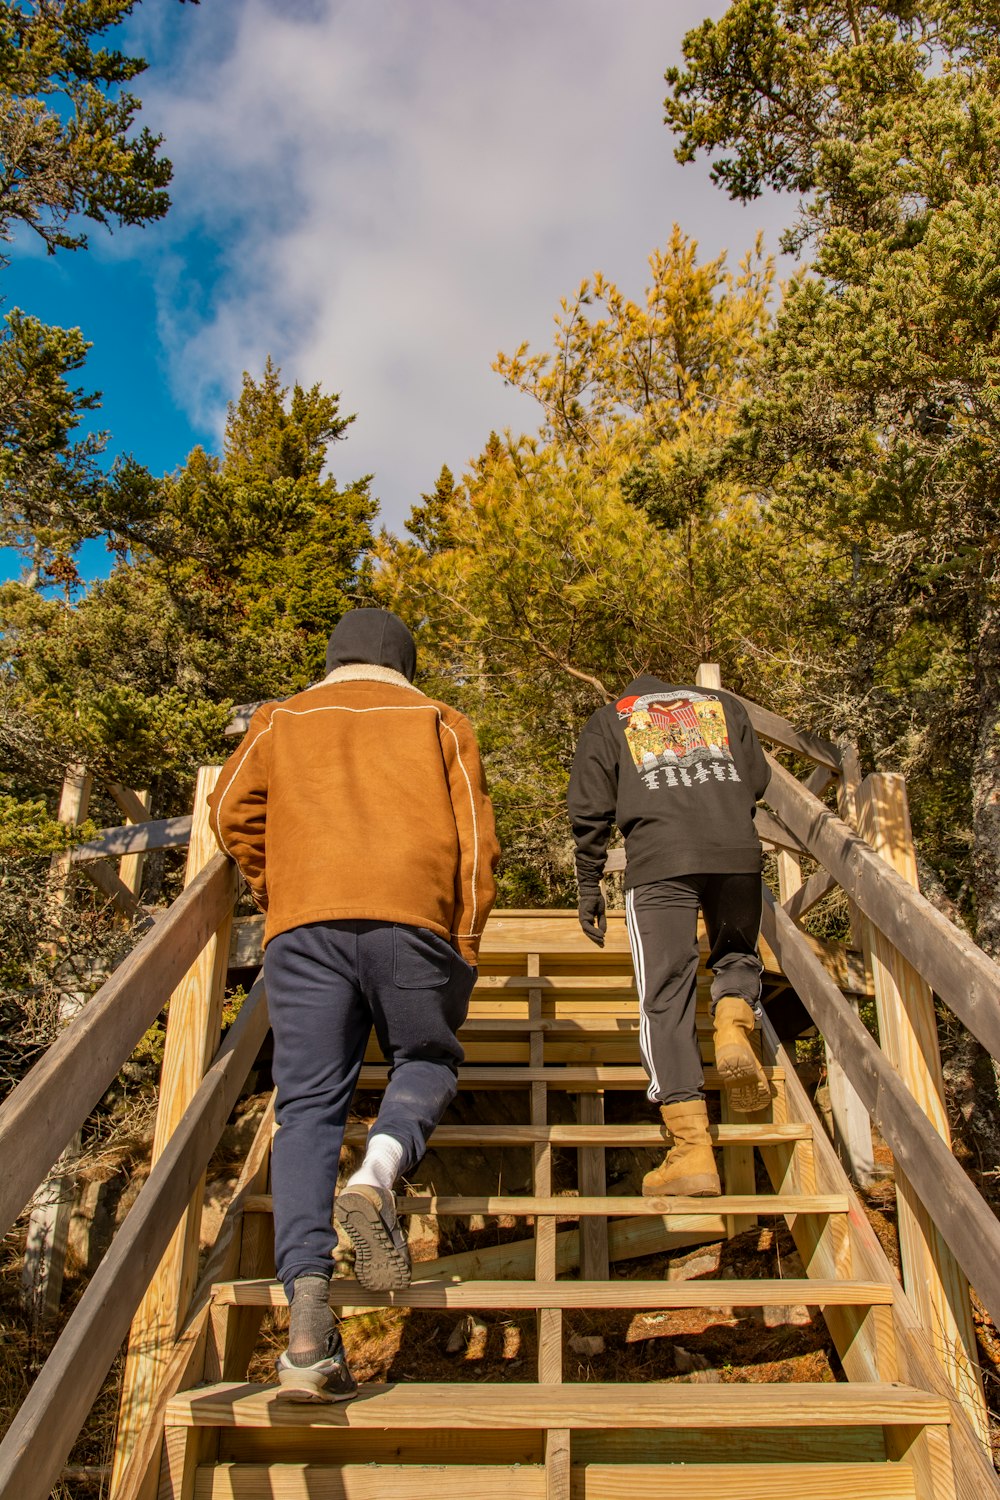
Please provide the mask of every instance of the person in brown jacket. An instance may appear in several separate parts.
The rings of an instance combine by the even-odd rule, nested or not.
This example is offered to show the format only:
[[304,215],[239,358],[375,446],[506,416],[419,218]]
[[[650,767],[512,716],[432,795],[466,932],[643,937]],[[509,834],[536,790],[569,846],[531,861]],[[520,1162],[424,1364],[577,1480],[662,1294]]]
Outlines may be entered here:
[[463,1052],[457,1038],[476,977],[479,939],[495,898],[494,868],[500,853],[474,732],[465,716],[413,687],[417,655],[410,630],[388,610],[356,609],[343,618],[329,639],[326,677],[313,688],[256,710],[243,743],[225,764],[211,799],[212,824],[221,848],[237,862],[265,919],[264,971],[273,1036],[277,1126],[272,1162],[276,1266],[292,1306],[288,1349],[278,1359],[279,1383],[290,1400],[342,1400],[356,1392],[329,1306],[335,1186],[346,1118],[372,1027],[389,1065],[389,1078],[361,1165],[336,1197],[336,1217],[355,1247],[357,1280],[373,1291],[408,1285],[411,1261],[395,1213],[394,1181],[420,1161],[429,1136],[455,1094]]

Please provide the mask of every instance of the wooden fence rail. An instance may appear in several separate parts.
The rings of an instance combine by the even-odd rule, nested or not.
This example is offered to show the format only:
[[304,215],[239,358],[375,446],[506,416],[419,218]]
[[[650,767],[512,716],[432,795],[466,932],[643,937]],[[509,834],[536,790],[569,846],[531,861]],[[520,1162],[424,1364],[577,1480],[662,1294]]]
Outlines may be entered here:
[[182,847],[189,842],[192,823],[191,814],[160,820],[154,820],[102,830],[95,839],[75,846],[70,853],[71,863],[81,863],[108,858],[132,855],[150,850]]
[[0,1106],[0,1160],[5,1164],[0,1184],[0,1234],[10,1227],[73,1135],[103,1095],[198,954],[218,928],[234,900],[235,878],[233,865],[220,852],[116,970]]
[[158,1263],[210,1160],[265,1035],[268,1022],[263,980],[257,980],[162,1156],[158,1160],[0,1445],[0,1494],[18,1500],[46,1500],[97,1395],[148,1284],[150,1269]]

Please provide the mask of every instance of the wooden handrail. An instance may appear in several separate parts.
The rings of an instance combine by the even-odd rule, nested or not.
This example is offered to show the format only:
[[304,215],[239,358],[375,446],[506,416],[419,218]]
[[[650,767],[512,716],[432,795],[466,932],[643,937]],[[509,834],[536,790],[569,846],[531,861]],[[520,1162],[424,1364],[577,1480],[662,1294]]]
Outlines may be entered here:
[[735,695],[743,705],[756,732],[774,743],[804,756],[838,775],[841,771],[841,751],[837,745],[821,736],[809,731],[798,730],[785,718],[740,695]]
[[779,960],[783,970],[851,1082],[875,1124],[945,1238],[954,1255],[993,1318],[1000,1316],[1000,1224],[886,1058],[814,955],[802,933],[765,886],[761,932]]
[[73,1135],[108,1088],[192,962],[219,925],[235,894],[235,867],[220,852],[128,956],[0,1106],[0,1158],[5,1164],[0,1186],[0,1233],[6,1232]]
[[158,1263],[212,1155],[266,1033],[268,1020],[263,980],[258,978],[170,1142],[152,1171],[0,1445],[0,1494],[24,1500],[46,1500],[83,1424],[147,1286],[150,1267]]
[[769,756],[773,776],[764,796],[782,820],[872,922],[908,960],[996,1060],[1000,1060],[1000,967],[876,854],[862,838],[815,797],[783,767]]

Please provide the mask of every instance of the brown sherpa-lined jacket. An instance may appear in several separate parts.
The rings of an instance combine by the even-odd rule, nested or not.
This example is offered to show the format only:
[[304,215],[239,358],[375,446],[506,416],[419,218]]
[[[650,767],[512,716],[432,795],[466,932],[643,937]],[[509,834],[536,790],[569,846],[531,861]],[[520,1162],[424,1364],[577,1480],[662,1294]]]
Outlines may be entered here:
[[424,927],[447,938],[466,961],[475,965],[483,927],[495,900],[494,871],[500,852],[474,732],[465,715],[424,695],[401,674],[383,666],[358,664],[336,668],[323,682],[284,701],[265,703],[255,713],[243,742],[226,763],[210,799],[212,827],[222,849],[236,861],[266,918],[264,942],[290,928],[322,920],[371,919]]

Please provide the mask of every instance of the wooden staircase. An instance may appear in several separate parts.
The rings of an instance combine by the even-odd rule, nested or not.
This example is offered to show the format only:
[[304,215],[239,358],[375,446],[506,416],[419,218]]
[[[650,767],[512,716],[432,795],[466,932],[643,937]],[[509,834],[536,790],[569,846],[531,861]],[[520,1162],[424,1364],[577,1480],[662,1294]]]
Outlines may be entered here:
[[[614,1500],[641,1492],[681,1500],[850,1500],[883,1496],[946,1500],[955,1495],[948,1403],[940,1393],[913,1385],[904,1375],[891,1315],[900,1290],[773,1032],[764,1033],[773,1098],[770,1109],[715,1126],[725,1184],[721,1199],[648,1199],[607,1193],[603,1157],[607,1146],[663,1147],[638,1058],[637,1008],[622,917],[612,917],[603,954],[585,944],[572,913],[500,913],[486,930],[481,977],[471,1007],[461,1088],[518,1090],[528,1124],[439,1127],[433,1150],[531,1148],[532,1195],[430,1196],[416,1190],[397,1199],[401,1215],[514,1216],[533,1225],[533,1277],[476,1276],[489,1251],[466,1255],[471,1275],[447,1274],[448,1262],[418,1262],[413,1283],[405,1292],[369,1293],[350,1276],[334,1279],[332,1299],[348,1319],[376,1306],[538,1315],[538,1359],[533,1381],[364,1384],[350,1404],[320,1408],[275,1402],[275,1387],[245,1383],[264,1310],[286,1303],[271,1258],[270,1197],[261,1192],[272,1125],[265,1120],[235,1212],[241,1221],[240,1277],[214,1281],[202,1379],[173,1395],[165,1409],[162,1495],[189,1500],[379,1500],[392,1495]],[[571,1381],[564,1378],[563,1312],[570,1309],[761,1308],[793,1304],[822,1309],[847,1380],[800,1384]],[[658,1255],[655,1280],[613,1275],[618,1261],[700,1239],[718,1239],[779,1215],[790,1225],[806,1274],[805,1279],[667,1281]],[[552,1196],[552,1151],[576,1150],[579,1192]],[[602,1124],[604,1090],[633,1091],[635,1125]],[[557,1089],[574,1095],[580,1123],[548,1124],[550,1098]],[[557,1224],[569,1220],[581,1225],[568,1259],[583,1263],[559,1275]],[[705,997],[699,1026],[710,1089],[715,1086]],[[362,1086],[378,1088],[385,1070],[372,1063]],[[756,1184],[755,1156],[769,1187]],[[502,1247],[491,1260],[504,1270]]]
[[[930,986],[996,1059],[1000,1059],[1000,970],[916,892],[900,778],[859,778],[854,754],[748,703],[757,732],[814,769],[801,782],[776,760],[758,830],[777,856],[777,893],[765,889],[762,959],[775,1015],[788,1000],[819,1027],[857,1150],[870,1150],[872,1121],[893,1152],[905,1292],[773,1027],[766,1020],[760,1038],[772,1103],[753,1117],[729,1114],[715,1074],[705,992],[697,1021],[724,1187],[717,1200],[626,1197],[607,1182],[606,1151],[661,1151],[665,1145],[639,1064],[637,1004],[622,917],[612,916],[603,952],[585,942],[573,912],[495,912],[487,927],[459,1084],[484,1102],[474,1119],[463,1097],[433,1136],[431,1152],[520,1152],[531,1167],[517,1193],[438,1193],[417,1174],[398,1209],[428,1218],[524,1221],[517,1239],[418,1262],[406,1292],[373,1295],[342,1274],[333,1294],[346,1325],[375,1306],[534,1317],[538,1363],[503,1380],[460,1378],[364,1386],[355,1401],[327,1408],[275,1404],[273,1387],[247,1382],[266,1314],[285,1300],[274,1274],[269,1173],[272,1115],[263,1118],[224,1221],[199,1275],[197,1247],[205,1171],[267,1036],[263,980],[253,982],[235,1023],[220,1035],[227,976],[245,983],[260,962],[260,919],[234,919],[235,875],[207,831],[206,798],[217,771],[202,768],[192,818],[154,821],[135,795],[111,789],[133,827],[110,829],[72,856],[111,899],[136,904],[109,862],[189,842],[186,887],[0,1108],[0,1222],[11,1225],[169,999],[171,1003],[151,1173],[0,1445],[2,1500],[46,1500],[127,1333],[129,1338],[110,1500],[360,1500],[439,1495],[570,1500],[669,1498],[985,1500],[1000,1493],[989,1451],[968,1283],[1000,1325],[1000,1225],[950,1153]],[[745,1384],[723,1369],[717,1379],[595,1380],[565,1353],[572,1315],[800,1306],[820,1309],[835,1353],[835,1380]],[[792,1236],[799,1263],[792,1278],[671,1280],[664,1256],[771,1224]],[[851,902],[853,944],[821,944],[798,926],[812,905],[839,884]],[[852,1002],[860,994],[876,999],[879,1042],[860,1024]],[[360,1089],[377,1095],[386,1071],[374,1050],[365,1060]],[[833,784],[839,813],[819,800]]]

